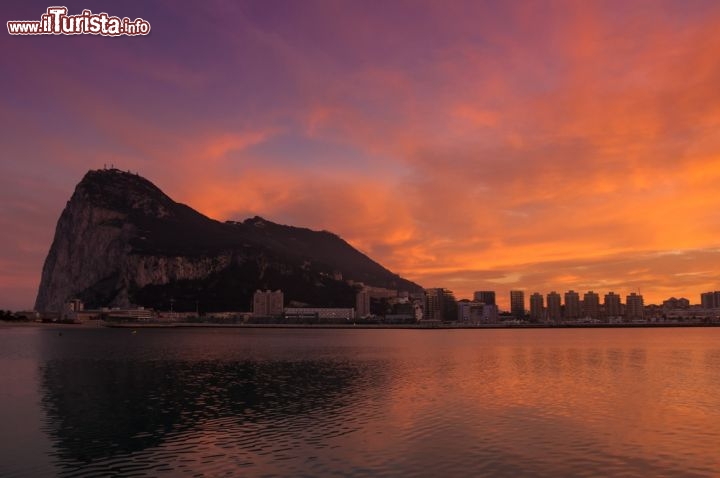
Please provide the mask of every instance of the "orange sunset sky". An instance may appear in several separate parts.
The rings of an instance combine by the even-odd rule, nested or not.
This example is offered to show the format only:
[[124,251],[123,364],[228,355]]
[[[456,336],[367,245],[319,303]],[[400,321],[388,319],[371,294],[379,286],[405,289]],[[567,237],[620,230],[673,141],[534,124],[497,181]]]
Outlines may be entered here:
[[[146,176],[173,198],[219,220],[241,220],[255,214],[280,223],[333,231],[386,267],[426,287],[448,287],[461,299],[480,289],[497,290],[500,306],[507,306],[510,288],[543,293],[569,290],[627,293],[640,290],[647,303],[682,295],[697,304],[700,292],[720,289],[720,1],[282,1],[193,1],[65,2],[71,15],[84,9],[146,20],[153,26],[149,36],[109,38],[89,35],[36,37],[0,35],[0,198],[0,308],[31,308],[59,214],[85,172],[108,164]],[[38,20],[50,4],[25,0],[1,4],[2,20]]]

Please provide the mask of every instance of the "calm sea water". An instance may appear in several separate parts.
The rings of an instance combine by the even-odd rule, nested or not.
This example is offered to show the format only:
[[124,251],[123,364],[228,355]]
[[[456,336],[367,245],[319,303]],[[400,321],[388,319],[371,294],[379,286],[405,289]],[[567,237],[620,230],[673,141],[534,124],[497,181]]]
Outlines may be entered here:
[[296,330],[185,329],[167,330],[76,329],[0,328],[0,476],[521,476],[717,476],[720,472],[720,329],[468,330]]

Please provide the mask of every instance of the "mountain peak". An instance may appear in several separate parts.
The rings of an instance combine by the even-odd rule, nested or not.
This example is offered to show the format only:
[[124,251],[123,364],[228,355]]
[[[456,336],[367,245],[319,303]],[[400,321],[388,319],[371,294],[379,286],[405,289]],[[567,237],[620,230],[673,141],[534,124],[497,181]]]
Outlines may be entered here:
[[71,201],[76,200],[88,202],[95,206],[121,212],[141,211],[150,215],[163,216],[168,214],[168,209],[175,203],[151,182],[138,174],[114,169],[89,170],[77,186]]
[[244,221],[243,220],[243,224],[250,225],[260,228],[264,227],[271,223],[271,222],[265,219],[260,216],[256,215],[255,217],[249,218]]
[[151,182],[138,174],[117,169],[99,169],[95,170],[89,170],[78,184],[77,188],[109,187],[114,186],[119,188],[132,189],[139,189],[148,192],[153,192],[162,194],[161,190]]

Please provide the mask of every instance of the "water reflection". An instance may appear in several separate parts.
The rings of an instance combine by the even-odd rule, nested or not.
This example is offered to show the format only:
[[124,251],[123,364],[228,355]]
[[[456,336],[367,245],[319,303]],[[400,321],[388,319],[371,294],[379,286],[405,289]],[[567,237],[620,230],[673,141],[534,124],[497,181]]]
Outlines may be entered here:
[[[309,445],[320,440],[307,433],[309,427],[318,426],[324,440],[357,429],[361,421],[356,413],[347,410],[380,381],[382,368],[371,362],[360,363],[333,361],[224,362],[220,361],[183,362],[179,361],[97,361],[53,360],[42,367],[43,406],[47,414],[47,430],[56,443],[57,456],[65,469],[76,470],[99,459],[113,461],[112,457],[127,455],[155,447],[201,429],[206,436],[211,432],[232,430],[224,439],[232,449],[248,447],[247,463],[251,465],[253,452],[277,453],[290,450],[304,437]],[[121,462],[112,462],[116,470],[122,470]],[[343,414],[353,419],[343,425]],[[177,458],[186,450],[179,449]]]
[[60,336],[46,333],[36,345],[41,405],[45,416],[43,428],[53,443],[54,473],[68,476],[117,475],[162,476],[194,475],[375,476],[520,476],[713,476],[720,466],[715,449],[720,433],[720,330],[604,330],[492,331],[327,331],[143,331],[135,336],[115,330],[77,331]]

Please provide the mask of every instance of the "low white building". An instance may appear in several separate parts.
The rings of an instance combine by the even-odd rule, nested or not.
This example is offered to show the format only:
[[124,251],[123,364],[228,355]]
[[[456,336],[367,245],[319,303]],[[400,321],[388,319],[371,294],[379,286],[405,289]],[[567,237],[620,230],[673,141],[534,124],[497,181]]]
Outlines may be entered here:
[[328,320],[333,319],[340,319],[353,320],[355,317],[355,308],[285,308],[285,317],[311,317]]

